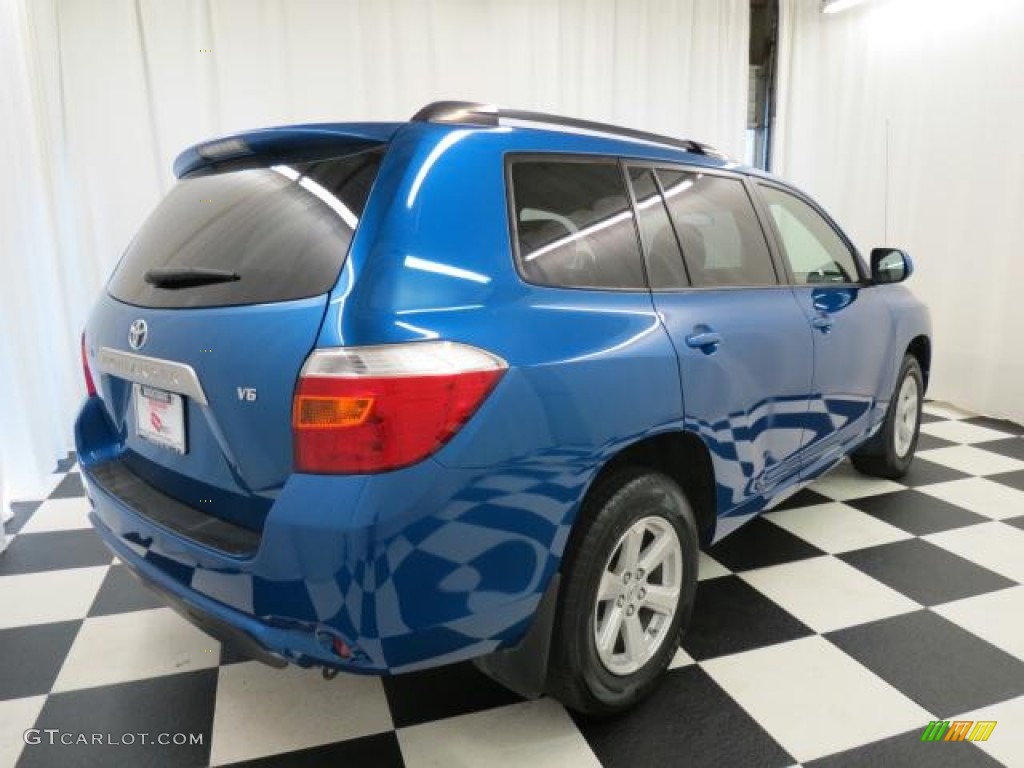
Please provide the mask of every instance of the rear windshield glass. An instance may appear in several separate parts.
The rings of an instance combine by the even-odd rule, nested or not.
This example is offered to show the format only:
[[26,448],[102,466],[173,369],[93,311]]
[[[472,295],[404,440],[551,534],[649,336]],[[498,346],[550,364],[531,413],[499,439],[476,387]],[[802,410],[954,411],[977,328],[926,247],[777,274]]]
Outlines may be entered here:
[[245,169],[181,179],[152,213],[130,245],[107,287],[112,297],[137,306],[168,308],[224,306],[287,301],[323,294],[334,286],[381,162],[383,151],[373,151],[315,161]]

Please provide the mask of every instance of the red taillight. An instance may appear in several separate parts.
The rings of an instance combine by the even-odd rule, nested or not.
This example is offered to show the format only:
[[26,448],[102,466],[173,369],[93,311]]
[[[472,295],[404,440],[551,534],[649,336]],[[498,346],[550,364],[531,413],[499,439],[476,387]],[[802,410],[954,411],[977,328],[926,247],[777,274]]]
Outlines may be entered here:
[[81,356],[83,371],[87,393],[89,397],[96,396],[97,392],[93,378],[90,369],[87,356],[87,351],[85,335],[83,331],[81,338]]
[[324,473],[374,473],[399,468],[424,459],[446,443],[471,417],[507,369],[503,360],[479,349],[450,342],[419,342],[372,347],[315,350],[307,361],[300,376],[293,407],[293,421],[296,469],[301,472]]

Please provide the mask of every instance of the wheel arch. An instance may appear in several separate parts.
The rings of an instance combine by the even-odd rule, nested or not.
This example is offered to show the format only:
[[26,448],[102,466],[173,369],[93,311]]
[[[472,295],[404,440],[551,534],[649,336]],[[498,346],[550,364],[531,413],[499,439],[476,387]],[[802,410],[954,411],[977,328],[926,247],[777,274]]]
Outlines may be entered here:
[[922,334],[912,339],[907,348],[907,353],[915,357],[921,367],[925,392],[927,391],[929,380],[930,368],[932,351],[931,346],[931,341],[928,336]]
[[664,473],[680,485],[691,504],[698,529],[698,541],[703,547],[713,541],[717,520],[715,476],[709,449],[699,436],[692,432],[680,429],[660,433],[643,438],[624,447],[606,461],[594,477],[584,498],[584,503],[601,483],[616,472],[627,467],[641,467]]

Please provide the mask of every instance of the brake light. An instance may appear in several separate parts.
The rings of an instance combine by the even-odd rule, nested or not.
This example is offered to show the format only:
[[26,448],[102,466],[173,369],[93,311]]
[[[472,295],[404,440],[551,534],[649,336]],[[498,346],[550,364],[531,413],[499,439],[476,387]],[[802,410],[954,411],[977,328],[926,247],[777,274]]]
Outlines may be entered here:
[[84,331],[81,336],[81,356],[83,371],[87,393],[89,397],[97,396],[97,390],[88,363],[86,341]]
[[453,342],[429,341],[393,345],[315,350],[307,360],[300,375],[293,406],[293,424],[296,469],[301,472],[322,473],[370,473],[386,471],[413,464],[432,454],[456,434],[483,402],[508,367],[503,360],[483,350]]

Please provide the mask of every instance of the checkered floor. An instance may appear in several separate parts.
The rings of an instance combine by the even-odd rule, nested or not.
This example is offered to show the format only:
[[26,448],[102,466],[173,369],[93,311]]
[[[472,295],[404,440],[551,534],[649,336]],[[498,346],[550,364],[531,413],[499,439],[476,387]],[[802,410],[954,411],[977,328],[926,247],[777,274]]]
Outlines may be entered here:
[[[327,682],[315,671],[271,669],[227,654],[135,584],[88,528],[87,509],[72,456],[59,467],[46,500],[16,504],[7,530],[16,534],[0,561],[0,766],[171,765],[515,766],[863,766],[1024,766],[1024,429],[930,403],[913,471],[900,483],[864,478],[846,463],[778,510],[756,520],[703,555],[697,606],[690,631],[662,687],[638,710],[612,720],[574,717],[553,700],[522,701],[465,664],[387,679],[346,676]],[[995,720],[999,723],[986,743],[920,743],[923,727],[933,719]],[[22,745],[24,730],[57,729],[75,740],[95,734],[136,744],[71,744]],[[202,744],[141,746],[141,734],[199,734]]]

